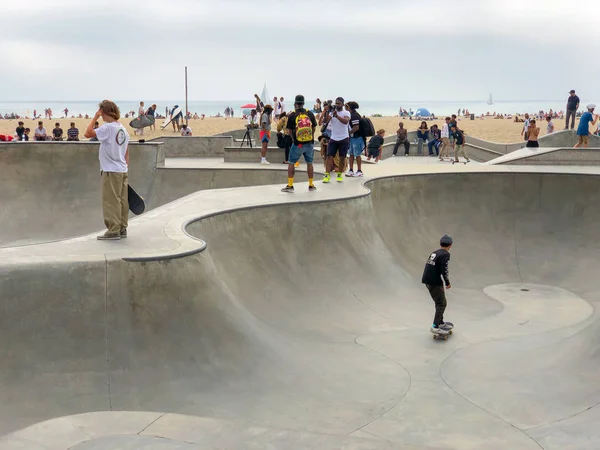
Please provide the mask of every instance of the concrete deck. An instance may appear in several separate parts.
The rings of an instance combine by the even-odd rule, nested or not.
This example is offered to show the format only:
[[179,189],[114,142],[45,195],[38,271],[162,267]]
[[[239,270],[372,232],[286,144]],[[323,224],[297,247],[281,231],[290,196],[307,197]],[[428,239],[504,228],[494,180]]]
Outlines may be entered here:
[[[317,192],[308,192],[304,172],[297,175],[296,194],[281,193],[281,184],[199,191],[167,203],[132,220],[127,241],[97,242],[95,233],[64,241],[0,249],[0,435],[0,449],[244,449],[251,448],[328,449],[595,449],[600,447],[600,402],[598,337],[600,333],[597,243],[600,191],[597,167],[531,167],[440,163],[434,158],[400,157],[364,167],[367,178],[317,185]],[[424,261],[444,232],[454,236],[447,318],[457,325],[449,341],[433,341],[429,330],[434,307],[419,279]],[[223,167],[223,161],[172,161],[180,169]],[[234,166],[261,173],[267,170],[256,164]]]

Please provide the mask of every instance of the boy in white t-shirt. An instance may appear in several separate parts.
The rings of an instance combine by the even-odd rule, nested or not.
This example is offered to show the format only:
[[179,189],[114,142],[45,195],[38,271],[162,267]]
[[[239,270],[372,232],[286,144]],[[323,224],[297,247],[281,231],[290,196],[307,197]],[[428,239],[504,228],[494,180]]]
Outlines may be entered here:
[[[104,220],[107,230],[103,235],[98,236],[98,240],[119,240],[127,237],[127,231],[129,210],[128,197],[128,170],[129,158],[128,145],[130,138],[124,126],[118,122],[120,115],[120,110],[114,102],[105,100],[99,104],[99,109],[89,124],[84,134],[86,138],[96,138],[100,143],[99,155],[102,184],[102,204]],[[105,123],[94,130],[94,124],[101,117]]]
[[192,136],[192,131],[191,127],[190,127],[185,124],[184,123],[181,127],[181,136],[188,137]]

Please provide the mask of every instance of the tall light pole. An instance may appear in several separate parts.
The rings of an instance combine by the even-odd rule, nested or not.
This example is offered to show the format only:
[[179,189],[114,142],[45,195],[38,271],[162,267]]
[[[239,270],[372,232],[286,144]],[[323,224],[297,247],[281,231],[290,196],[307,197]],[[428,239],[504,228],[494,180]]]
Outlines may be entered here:
[[186,126],[188,126],[189,125],[188,120],[189,120],[188,115],[188,110],[189,112],[188,105],[188,87],[187,70],[187,66],[185,66],[185,114]]

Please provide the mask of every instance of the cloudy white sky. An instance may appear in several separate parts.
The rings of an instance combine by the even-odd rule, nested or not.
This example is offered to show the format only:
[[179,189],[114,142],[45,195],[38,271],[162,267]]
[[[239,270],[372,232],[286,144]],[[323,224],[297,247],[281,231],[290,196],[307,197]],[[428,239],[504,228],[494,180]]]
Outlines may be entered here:
[[0,43],[0,101],[117,99],[174,99],[183,97],[183,67],[188,65],[191,100],[228,100],[248,98],[266,82],[270,92],[290,97],[301,92],[308,97],[341,95],[364,100],[467,100],[486,98],[491,90],[496,100],[560,100],[571,87],[587,98],[600,98],[600,33],[598,0],[356,0],[137,0],[0,0],[3,22]]

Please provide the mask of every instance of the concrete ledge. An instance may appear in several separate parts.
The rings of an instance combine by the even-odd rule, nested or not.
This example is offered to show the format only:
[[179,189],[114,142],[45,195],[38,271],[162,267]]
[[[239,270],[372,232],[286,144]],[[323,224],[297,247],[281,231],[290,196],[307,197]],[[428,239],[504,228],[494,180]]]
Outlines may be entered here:
[[[247,147],[226,147],[225,149],[224,162],[245,163],[253,163],[260,162],[260,147],[255,147],[251,148]],[[267,152],[267,160],[272,163],[275,163],[283,161],[285,157],[285,150],[277,147],[268,147]],[[315,164],[323,161],[320,151],[320,146],[315,144],[314,153],[314,162]],[[304,162],[302,158],[300,162]]]
[[[575,149],[571,148],[562,148],[549,151],[536,155],[536,154],[524,156],[520,158],[498,163],[500,164],[509,165],[558,165],[562,166],[566,165],[581,166],[600,166],[600,148]],[[535,153],[535,148],[530,150]]]
[[163,143],[163,151],[166,157],[212,157],[223,156],[225,147],[233,145],[233,138],[226,136],[193,136],[189,137],[175,136],[165,136],[153,139],[147,142]]

